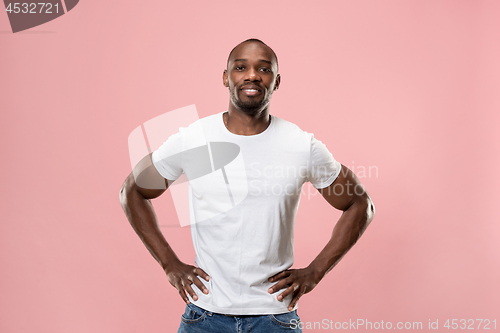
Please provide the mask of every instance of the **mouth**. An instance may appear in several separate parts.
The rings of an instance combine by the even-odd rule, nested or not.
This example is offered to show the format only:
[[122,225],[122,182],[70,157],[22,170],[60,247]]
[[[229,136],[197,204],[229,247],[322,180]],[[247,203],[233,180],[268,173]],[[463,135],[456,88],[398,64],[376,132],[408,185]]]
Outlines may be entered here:
[[244,95],[249,96],[256,96],[260,94],[261,93],[261,89],[259,87],[255,86],[245,86],[240,89]]

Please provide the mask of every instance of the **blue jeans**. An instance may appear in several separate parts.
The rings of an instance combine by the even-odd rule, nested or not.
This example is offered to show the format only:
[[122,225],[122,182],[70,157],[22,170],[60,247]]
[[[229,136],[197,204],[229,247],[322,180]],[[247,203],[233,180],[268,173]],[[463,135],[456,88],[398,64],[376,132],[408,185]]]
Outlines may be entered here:
[[221,314],[210,312],[191,303],[186,305],[185,313],[181,317],[181,323],[177,333],[250,333],[295,332],[303,332],[299,327],[300,319],[297,314],[296,310],[284,314],[228,316]]

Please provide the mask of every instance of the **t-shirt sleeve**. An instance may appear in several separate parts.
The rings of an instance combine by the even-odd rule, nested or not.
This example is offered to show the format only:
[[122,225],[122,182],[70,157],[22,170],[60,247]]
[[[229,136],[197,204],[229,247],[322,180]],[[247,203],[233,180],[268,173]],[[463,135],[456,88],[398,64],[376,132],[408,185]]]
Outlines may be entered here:
[[162,176],[167,179],[173,181],[177,179],[181,176],[183,172],[181,154],[183,146],[182,138],[180,132],[170,136],[158,149],[153,152],[152,157],[152,161],[155,167]]
[[341,164],[335,160],[333,156],[324,144],[318,140],[311,134],[311,142],[310,159],[308,169],[308,181],[317,189],[321,189],[327,187],[333,183],[340,173],[341,169]]

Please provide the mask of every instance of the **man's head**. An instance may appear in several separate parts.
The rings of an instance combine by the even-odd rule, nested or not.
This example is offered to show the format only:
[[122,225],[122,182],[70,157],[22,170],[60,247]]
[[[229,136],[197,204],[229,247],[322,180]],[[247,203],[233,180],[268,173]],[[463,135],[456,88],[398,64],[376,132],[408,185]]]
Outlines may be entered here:
[[249,39],[237,45],[231,52],[228,58],[227,67],[223,74],[223,84],[230,89],[230,106],[238,109],[249,115],[255,115],[268,108],[273,91],[279,88],[280,80],[280,76],[278,73],[278,63],[277,56],[271,48],[261,41],[257,39]]
[[269,46],[259,39],[251,38],[252,39],[248,39],[240,43],[233,48],[229,54],[227,62],[227,66],[229,66],[229,61],[235,49],[239,46],[244,43],[253,42],[260,43],[265,46],[269,48],[273,54],[275,61],[276,59],[276,64],[278,67],[278,60],[277,56],[274,51]]

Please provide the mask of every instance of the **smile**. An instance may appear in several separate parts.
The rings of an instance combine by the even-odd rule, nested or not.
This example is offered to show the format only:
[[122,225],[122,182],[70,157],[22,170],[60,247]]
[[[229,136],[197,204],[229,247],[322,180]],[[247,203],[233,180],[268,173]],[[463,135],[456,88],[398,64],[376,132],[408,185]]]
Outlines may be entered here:
[[247,96],[255,96],[259,94],[260,94],[260,90],[252,88],[243,88],[245,89],[241,89],[243,93]]

